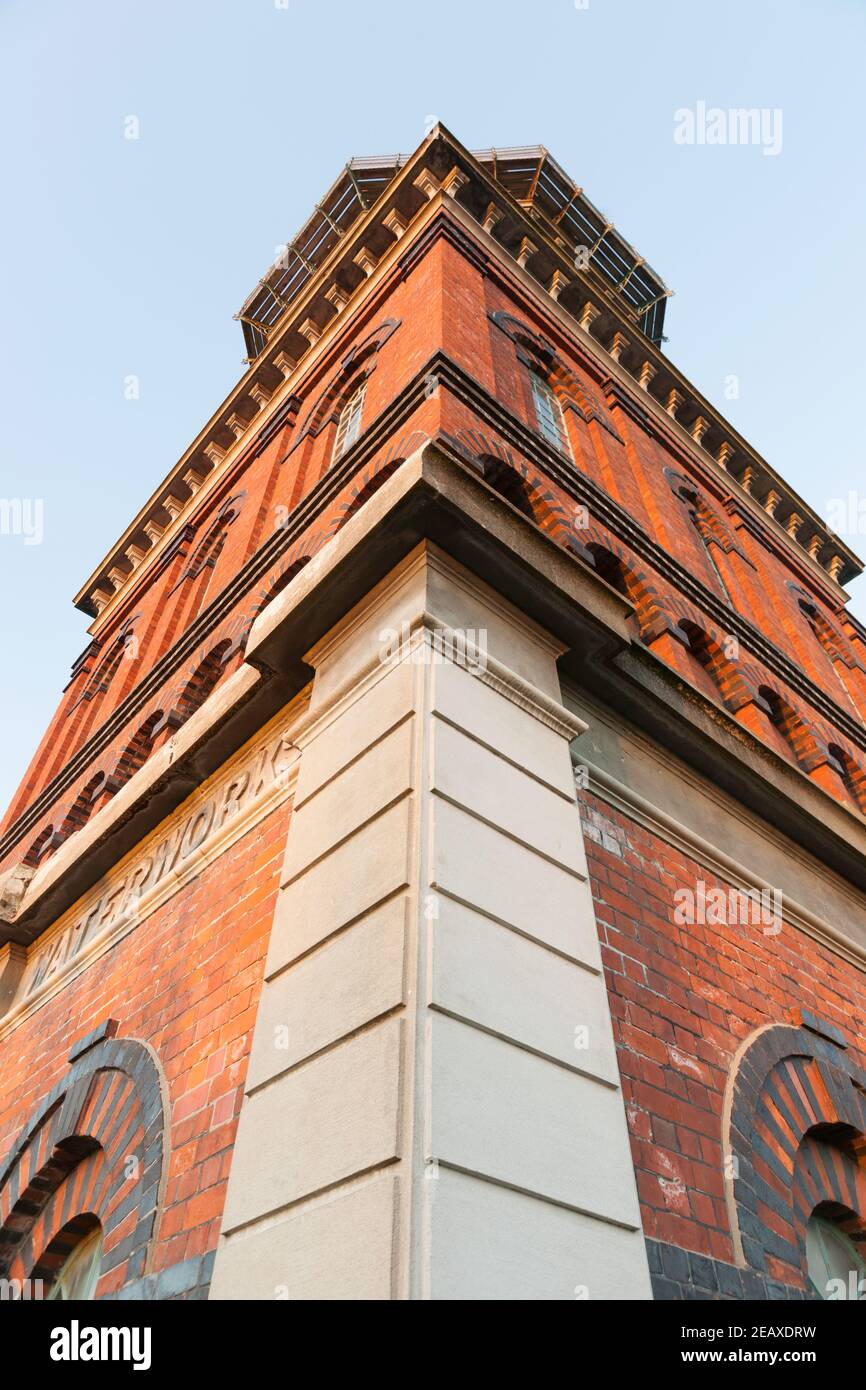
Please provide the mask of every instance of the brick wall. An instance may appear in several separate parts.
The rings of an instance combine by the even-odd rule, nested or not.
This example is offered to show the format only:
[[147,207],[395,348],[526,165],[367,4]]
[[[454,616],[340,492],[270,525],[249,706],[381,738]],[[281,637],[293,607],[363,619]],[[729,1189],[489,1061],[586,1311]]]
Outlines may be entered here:
[[[97,770],[112,773],[145,718],[183,707],[184,681],[200,679],[199,663],[227,641],[220,679],[244,659],[237,627],[265,603],[284,570],[325,544],[399,453],[399,439],[439,434],[481,473],[495,454],[537,523],[612,582],[619,575],[636,608],[632,635],[733,720],[855,813],[866,808],[862,779],[825,761],[829,739],[850,746],[833,728],[836,712],[860,714],[866,706],[862,641],[824,594],[812,594],[825,620],[848,632],[843,658],[832,654],[805,619],[792,583],[803,583],[768,532],[759,538],[710,472],[641,419],[640,402],[625,403],[602,366],[593,366],[548,310],[508,273],[482,265],[443,235],[392,277],[300,383],[297,412],[261,453],[233,473],[191,514],[192,532],[165,569],[125,600],[77,671],[6,819],[7,828],[99,730],[298,506],[329,477],[336,424],[330,416],[318,432],[307,428],[319,404],[338,385],[346,356],[388,320],[368,383],[362,430],[371,428],[437,351],[444,352],[470,383],[422,393],[299,537],[285,557],[254,584],[140,712],[122,725],[8,851],[0,867],[16,863],[47,826],[58,832]],[[785,1022],[799,1005],[838,1026],[858,1057],[864,1048],[864,983],[858,971],[789,925],[774,939],[733,927],[674,924],[673,894],[710,876],[670,846],[587,794],[584,799],[586,837],[645,1227],[660,1289],[734,1286],[734,1248],[723,1183],[722,1106],[726,1079],[740,1042],[762,1024]],[[0,1151],[10,1148],[28,1114],[64,1072],[71,1042],[112,1016],[123,1034],[152,1044],[165,1071],[171,1104],[171,1161],[148,1294],[170,1287],[155,1282],[164,1270],[175,1292],[202,1290],[216,1239],[288,812],[273,814],[19,1028],[5,1045],[0,1091]],[[525,356],[540,335],[557,357],[539,366],[574,399],[565,416],[572,459],[556,458],[537,433]],[[696,641],[695,632],[725,639],[718,604],[743,617],[817,689],[799,694],[746,640],[728,661]],[[79,698],[127,621],[136,615],[134,653],[121,661],[107,689]],[[602,502],[579,521],[569,478],[580,475],[621,509],[613,521]],[[189,565],[231,498],[236,502],[213,565],[194,572]],[[802,1272],[774,1255],[761,1286],[802,1291]],[[698,518],[665,471],[674,469],[700,489],[702,510]],[[103,1294],[120,1291],[126,1272],[117,1264],[102,1277]],[[520,341],[490,316],[505,313],[521,320]],[[756,697],[770,685],[782,703],[776,716]],[[817,709],[821,693],[839,708]]]
[[[72,1045],[109,1017],[118,1020],[120,1037],[145,1041],[154,1049],[167,1084],[170,1119],[168,1136],[169,1160],[152,1264],[140,1296],[166,1297],[203,1291],[210,1264],[201,1262],[215,1249],[290,812],[286,805],[279,807],[23,1023],[2,1043],[3,1061],[0,1094],[0,1171],[23,1126],[52,1085],[64,1078]],[[98,1296],[116,1293],[128,1276],[125,1263],[113,1264],[107,1248]]]
[[[752,1298],[806,1296],[803,1271],[769,1251],[764,1272],[734,1270],[735,1250],[725,1197],[724,1090],[742,1041],[765,1025],[789,1024],[798,1008],[835,1026],[847,1043],[849,1061],[862,1068],[866,1047],[866,981],[862,973],[785,921],[778,935],[765,934],[761,925],[678,923],[676,891],[705,883],[707,892],[730,887],[692,859],[586,790],[581,793],[581,812],[644,1227],[650,1246],[657,1297],[727,1296]],[[758,1202],[757,1215],[771,1245],[779,1217],[767,1202]]]
[[[759,539],[722,484],[646,423],[638,401],[627,405],[603,368],[592,366],[559,324],[508,275],[484,273],[480,261],[441,236],[388,281],[297,387],[298,405],[263,451],[229,470],[217,488],[190,513],[189,533],[171,560],[121,604],[76,672],[3,824],[7,829],[100,730],[302,501],[330,472],[341,390],[370,368],[362,427],[372,426],[436,351],[443,351],[490,397],[490,419],[443,387],[429,393],[401,420],[394,436],[308,527],[286,557],[240,598],[137,713],[121,726],[0,858],[0,870],[23,857],[41,860],[112,794],[129,747],[150,719],[156,748],[192,710],[202,664],[220,655],[215,677],[222,678],[242,661],[243,638],[257,609],[281,581],[285,566],[315,552],[340,525],[366,477],[393,457],[400,439],[442,432],[472,455],[495,450],[528,486],[535,520],[592,563],[619,566],[630,597],[645,595],[634,629],[678,675],[727,709],[736,721],[843,804],[860,811],[866,807],[866,755],[791,680],[798,671],[857,723],[866,705],[863,643],[824,593],[806,591],[810,580],[784,560],[769,531]],[[557,361],[536,364],[578,408],[564,412],[574,466],[609,497],[657,548],[658,559],[640,554],[593,509],[578,521],[574,497],[556,482],[543,458],[531,459],[511,437],[515,419],[533,441],[539,439],[528,381],[536,339],[554,349]],[[756,646],[740,638],[731,656],[725,609],[731,605],[793,664],[789,675],[768,668]],[[658,568],[666,554],[722,608],[711,614],[699,596],[685,597]],[[811,625],[800,607],[804,594],[820,612]],[[129,623],[132,637],[119,656],[116,646]],[[695,487],[699,512],[679,494]],[[101,671],[110,675],[106,689],[98,689]],[[195,568],[205,552],[215,563]],[[839,748],[851,766],[839,767]]]

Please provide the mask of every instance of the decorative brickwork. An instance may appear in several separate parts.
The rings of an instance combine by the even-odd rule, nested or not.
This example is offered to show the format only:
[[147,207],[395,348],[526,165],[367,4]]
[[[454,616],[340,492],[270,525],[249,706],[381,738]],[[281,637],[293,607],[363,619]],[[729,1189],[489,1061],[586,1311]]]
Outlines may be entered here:
[[[575,961],[559,936],[535,964],[568,1018],[571,966],[593,976],[600,1014],[610,1007],[653,1288],[659,1298],[806,1298],[805,1221],[819,1208],[863,1244],[866,1009],[866,630],[847,613],[841,585],[862,568],[856,558],[685,380],[659,348],[665,287],[642,261],[623,278],[574,268],[575,207],[592,216],[578,188],[564,192],[544,151],[528,185],[511,151],[472,156],[438,126],[412,156],[382,168],[354,163],[312,216],[316,230],[267,273],[241,311],[249,369],[77,596],[91,623],[88,640],[0,830],[0,1260],[13,1277],[55,1269],[70,1241],[98,1218],[106,1231],[100,1298],[204,1297],[217,1245],[297,779],[299,824],[314,824],[319,795],[328,832],[354,809],[333,790],[339,758],[304,795],[301,750],[314,722],[320,669],[340,720],[347,678],[326,650],[420,546],[447,556],[469,629],[507,623],[510,645],[471,690],[479,708],[496,692],[508,756],[470,708],[454,778],[483,753],[505,788],[524,775],[518,807],[503,790],[475,809],[487,830],[498,816],[509,851],[487,888],[503,892],[488,926],[502,971],[532,936],[532,912],[510,930],[507,879],[512,863],[554,864],[585,893],[588,958]],[[524,1049],[556,1087],[581,1088],[574,1052],[503,985],[504,1021],[479,1023],[480,1049]],[[560,820],[570,796],[567,748],[553,783],[523,770],[555,731],[561,740],[588,725],[576,747],[588,867],[608,991],[601,989],[580,840]],[[777,922],[681,916],[681,897],[777,892]],[[375,799],[382,734],[369,661],[358,677],[372,686],[351,733],[374,769],[362,792]],[[317,974],[319,944],[340,958],[366,907],[309,948],[273,992]],[[611,1217],[610,1250],[628,1224],[641,1253],[632,1287],[649,1296],[633,1188],[628,1221]],[[327,1073],[334,1036],[321,1043],[316,1016],[302,1059]],[[341,1220],[321,1198],[335,1181],[325,1152],[311,1222]],[[612,1051],[598,1094],[612,1134],[616,1072]],[[344,450],[335,447],[341,412],[363,385]],[[378,873],[378,860],[359,851],[350,886]],[[509,1178],[489,1200],[535,1199]],[[577,1233],[585,1208],[570,1196],[561,1221]],[[335,903],[344,886],[335,870],[315,905]],[[550,826],[527,825],[543,785]],[[355,1009],[329,985],[322,1014]],[[432,745],[419,719],[415,778]],[[327,850],[342,864],[343,832]]]
[[40,1278],[49,1283],[66,1252],[54,1239],[80,1213],[100,1221],[104,1234],[102,1277],[108,1286],[144,1275],[151,1257],[166,1159],[166,1121],[162,1079],[153,1053],[138,1041],[106,1037],[94,1043],[87,1040],[73,1049],[71,1071],[50,1090],[26,1124],[0,1174],[0,1276],[12,1279]]
[[831,1208],[855,1244],[866,1246],[866,1073],[849,1061],[845,1045],[827,1041],[804,1028],[770,1027],[747,1040],[731,1073],[726,1149],[735,1161],[729,1182],[735,1244],[748,1267],[795,1284],[800,1277],[805,1283],[805,1224],[813,1211],[823,1204]]
[[[866,1076],[857,1058],[866,1002],[864,978],[786,922],[779,934],[765,934],[760,922],[676,921],[676,891],[706,881],[708,891],[721,885],[711,871],[588,792],[583,793],[584,826],[635,1161],[656,1297],[799,1298],[809,1296],[805,1265],[805,1223],[814,1209],[825,1204],[857,1243],[863,1241],[866,1194]],[[777,1023],[798,1007],[804,1022],[799,1028]],[[815,1015],[839,1042],[815,1035]]]

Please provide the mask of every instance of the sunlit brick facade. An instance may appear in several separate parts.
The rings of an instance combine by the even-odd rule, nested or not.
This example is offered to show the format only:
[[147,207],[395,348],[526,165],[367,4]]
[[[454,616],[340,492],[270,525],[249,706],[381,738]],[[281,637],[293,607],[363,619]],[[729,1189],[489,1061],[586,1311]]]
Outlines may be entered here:
[[825,1290],[848,1249],[856,1286],[866,1211],[866,899],[866,632],[847,610],[843,588],[862,568],[852,553],[678,371],[662,347],[666,286],[543,150],[468,153],[441,125],[406,159],[353,161],[242,308],[246,372],[77,597],[91,636],[1,829],[0,889],[0,1278],[58,1283],[74,1251],[97,1231],[96,1297],[495,1299],[803,1298]]

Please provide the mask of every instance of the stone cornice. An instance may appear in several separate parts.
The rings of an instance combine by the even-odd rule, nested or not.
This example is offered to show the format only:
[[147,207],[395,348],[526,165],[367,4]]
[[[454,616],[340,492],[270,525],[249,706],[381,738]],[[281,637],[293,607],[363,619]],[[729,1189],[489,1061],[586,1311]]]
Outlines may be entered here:
[[447,356],[437,352],[379,417],[368,426],[353,447],[324,475],[293,512],[286,525],[275,531],[223,590],[53,780],[8,829],[0,845],[0,859],[45,816],[53,804],[194,651],[315,520],[344,485],[406,424],[425,396],[431,377],[436,377],[512,445],[551,476],[566,493],[590,508],[597,519],[656,569],[680,593],[693,601],[725,632],[740,637],[742,643],[856,746],[866,750],[866,731],[766,639],[747,619],[733,611],[644,533],[643,529],[593,481],[576,470],[561,454],[502,405]]
[[[565,333],[567,345],[583,357],[598,381],[608,378],[622,389],[622,401],[634,419],[714,484],[714,490],[721,496],[732,493],[766,535],[774,538],[788,564],[807,573],[812,583],[818,585],[831,605],[847,598],[840,584],[829,575],[827,568],[808,553],[720,460],[708,451],[649,388],[641,386],[640,379],[646,365],[653,367],[652,386],[669,394],[669,380],[676,380],[679,412],[688,400],[699,416],[736,441],[736,448],[719,446],[724,458],[748,457],[753,476],[764,475],[787,496],[814,532],[828,533],[825,524],[676,368],[654,344],[642,338],[640,359],[633,374],[605,346],[591,328],[602,320],[609,335],[610,316],[588,315],[588,327],[579,312],[566,309],[560,296],[553,298],[544,282],[524,268],[459,204],[452,212],[481,241],[487,254],[485,272],[493,277],[502,276],[502,284],[512,292],[516,284],[529,294],[533,304]],[[861,572],[858,559],[849,548],[834,537],[835,548],[846,555],[854,574]]]
[[32,941],[133,846],[311,681],[308,656],[316,645],[422,540],[432,541],[566,649],[560,663],[566,678],[590,683],[600,699],[686,762],[693,762],[718,785],[860,888],[866,887],[866,824],[792,767],[777,765],[779,760],[742,729],[731,731],[710,700],[694,690],[632,638],[628,623],[630,604],[599,581],[593,572],[441,449],[429,444],[407,459],[314,557],[257,619],[248,662],[180,731],[163,780],[153,783],[161,765],[150,759],[128,783],[125,798],[102,809],[98,832],[71,837],[63,860],[29,885],[12,927],[12,940]]
[[566,493],[588,506],[593,515],[663,576],[678,593],[692,600],[727,634],[738,636],[749,651],[758,657],[854,743],[866,751],[866,730],[841,707],[836,704],[741,614],[735,612],[652,539],[626,511],[588,477],[575,469],[559,452],[507,410],[480,385],[449,360],[442,358],[440,367],[428,366],[425,375],[434,374],[523,454],[537,463]]
[[[572,758],[576,765],[587,768],[590,779],[589,788],[598,798],[635,821],[676,849],[709,870],[713,875],[743,891],[766,891],[775,888],[737,860],[681,822],[671,816],[603,769],[582,757],[579,750],[572,749]],[[783,918],[797,929],[848,961],[862,971],[866,971],[866,946],[784,893]]]
[[[240,460],[267,430],[270,422],[322,361],[338,338],[351,328],[359,313],[365,313],[409,243],[445,205],[455,205],[434,174],[426,196],[416,189],[415,175],[441,137],[437,128],[394,176],[375,203],[361,214],[340,239],[273,328],[266,348],[220,405],[136,517],[75,597],[75,604],[97,618],[91,631],[98,631],[115,611],[117,598],[143,577],[154,555],[160,551],[181,515],[186,521],[220,481],[227,467]],[[121,571],[132,539],[138,539],[145,552],[144,560],[121,579]],[[357,254],[377,229],[383,229],[388,245],[379,256],[363,251],[361,270]],[[347,292],[331,295],[337,274],[352,265],[357,283]],[[161,533],[155,543],[144,526],[158,513]],[[107,583],[108,600],[96,608],[91,600],[94,591]],[[171,501],[170,519],[165,522],[165,498]],[[191,487],[187,481],[191,470],[199,476]],[[316,313],[327,321],[319,328]],[[116,580],[105,581],[110,569]],[[398,201],[409,211],[400,212]]]
[[[853,551],[829,532],[819,517],[693,387],[638,327],[632,315],[593,268],[577,271],[561,238],[520,205],[446,129],[438,125],[413,155],[400,165],[378,199],[347,229],[268,334],[267,345],[76,597],[76,603],[87,612],[107,615],[114,610],[116,598],[162,544],[178,515],[186,515],[212,472],[220,474],[227,459],[236,457],[253,425],[277,407],[326,350],[335,323],[342,329],[397,253],[403,259],[431,215],[445,206],[470,234],[466,255],[476,259],[487,251],[529,290],[596,359],[603,352],[610,376],[629,383],[630,408],[647,409],[699,462],[740,493],[792,557],[807,565],[837,599],[845,594],[829,570],[847,569],[849,577],[863,569]],[[803,547],[774,517],[780,500],[784,511],[808,521],[809,546]],[[353,269],[354,288],[333,293],[347,265]],[[773,504],[762,508],[751,492],[760,479]],[[518,227],[517,245],[508,250],[496,236],[506,222],[511,242]],[[366,246],[379,235],[388,239],[384,254],[372,255]],[[676,410],[666,409],[654,392],[665,399],[677,396]],[[643,403],[636,407],[631,388],[638,389]],[[677,414],[693,417],[687,430]],[[423,255],[423,246],[409,252],[409,267],[414,254]],[[441,168],[450,163],[450,174],[442,181]],[[576,296],[573,313],[564,302]],[[506,209],[507,217],[491,215]]]

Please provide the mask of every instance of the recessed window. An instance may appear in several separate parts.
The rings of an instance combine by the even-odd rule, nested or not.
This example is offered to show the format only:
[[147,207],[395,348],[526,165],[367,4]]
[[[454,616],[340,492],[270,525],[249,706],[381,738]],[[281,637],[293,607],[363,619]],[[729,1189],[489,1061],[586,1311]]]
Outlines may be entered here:
[[52,1280],[47,1296],[47,1300],[74,1301],[89,1301],[94,1298],[101,1267],[103,1246],[103,1234],[101,1225],[96,1224],[72,1249]]
[[806,1232],[806,1250],[808,1274],[815,1293],[823,1300],[836,1301],[850,1299],[858,1300],[866,1294],[866,1263],[853,1242],[837,1223],[824,1216],[813,1214],[809,1219]]
[[356,440],[360,432],[361,419],[367,383],[363,383],[353,394],[346,403],[340,415],[335,442],[333,456],[334,460],[340,458],[351,446]]
[[539,431],[546,440],[562,452],[570,452],[567,441],[561,405],[549,384],[533,372],[531,379],[534,405]]

